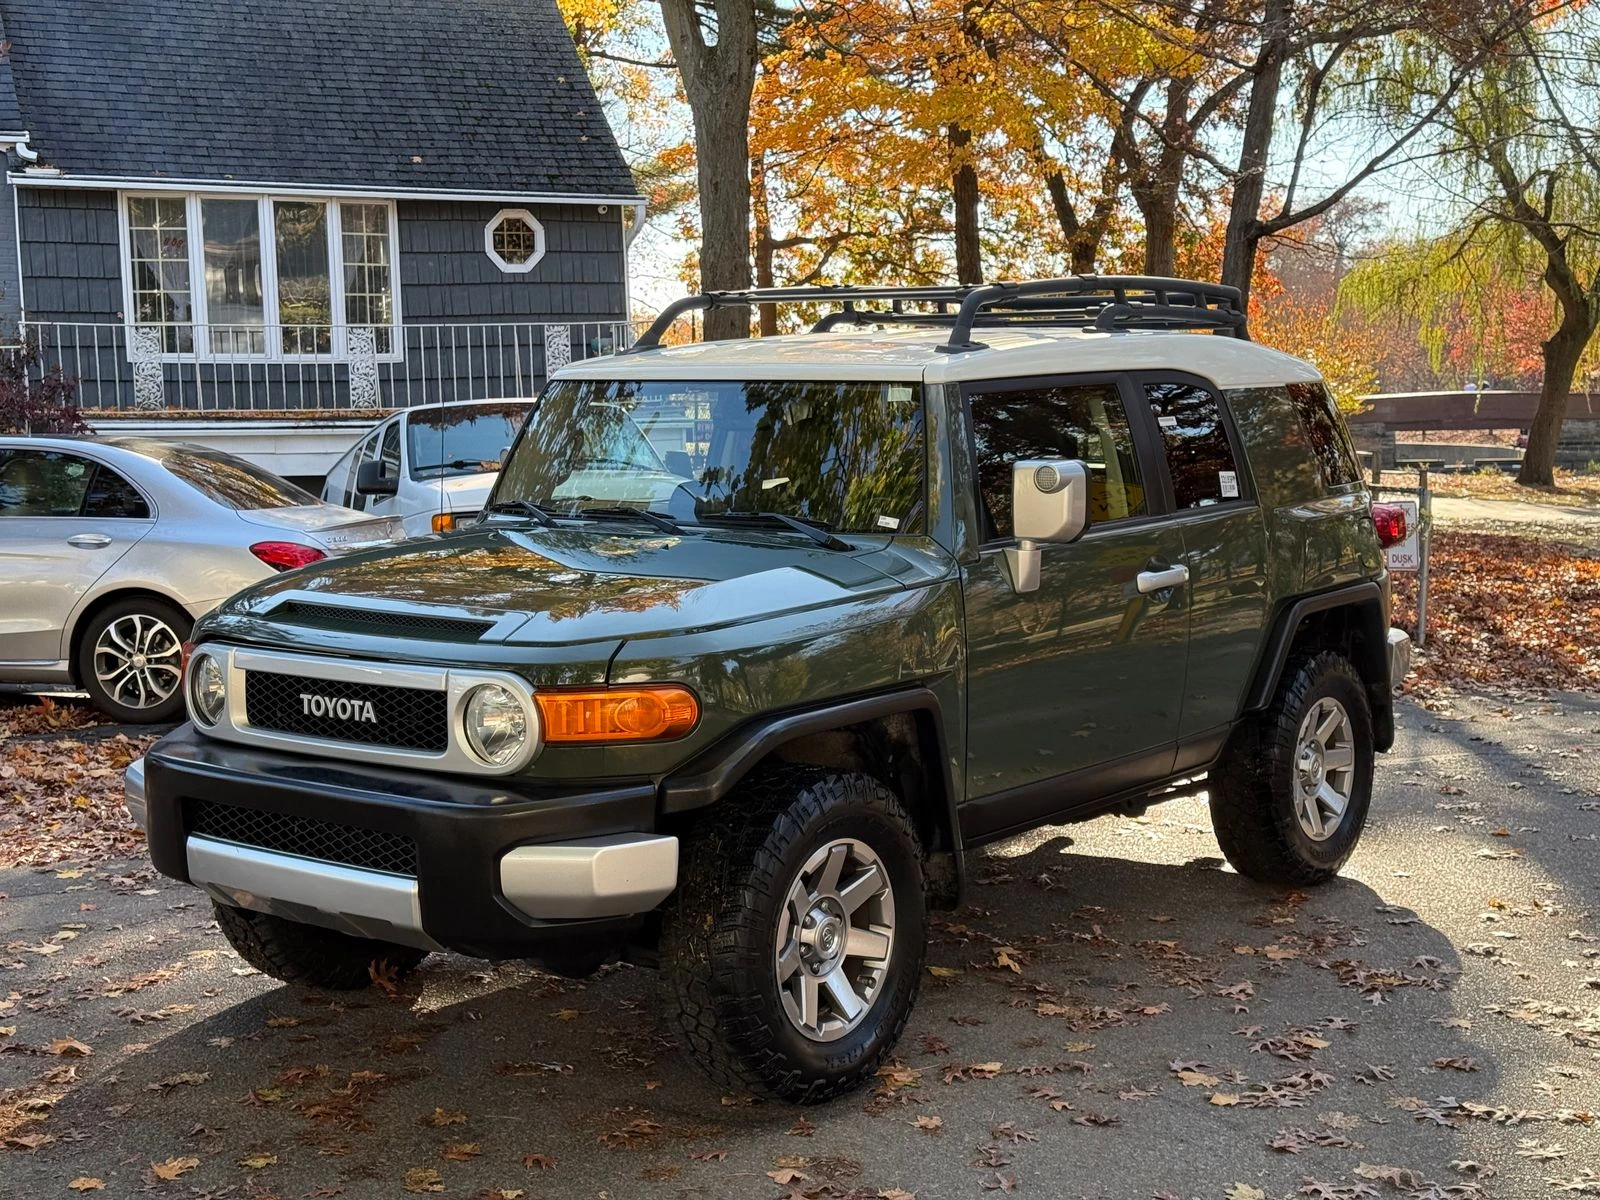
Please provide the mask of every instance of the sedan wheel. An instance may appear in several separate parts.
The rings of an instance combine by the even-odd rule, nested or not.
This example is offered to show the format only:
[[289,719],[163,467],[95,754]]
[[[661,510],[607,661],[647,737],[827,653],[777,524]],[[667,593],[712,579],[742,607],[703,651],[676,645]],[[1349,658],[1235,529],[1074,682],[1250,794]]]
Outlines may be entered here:
[[159,723],[175,719],[182,707],[183,645],[192,623],[180,609],[152,598],[121,601],[97,615],[83,631],[78,660],[79,679],[95,706],[112,717],[131,723]]

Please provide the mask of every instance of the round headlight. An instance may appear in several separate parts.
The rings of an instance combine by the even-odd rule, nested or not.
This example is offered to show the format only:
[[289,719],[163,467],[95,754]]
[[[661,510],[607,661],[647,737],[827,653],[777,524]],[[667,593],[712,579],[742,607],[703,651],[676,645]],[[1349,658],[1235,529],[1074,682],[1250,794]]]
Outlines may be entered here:
[[518,696],[505,686],[490,683],[481,685],[469,694],[464,712],[464,729],[467,741],[473,753],[489,766],[504,766],[512,762],[523,750],[529,738],[529,722],[527,712]]
[[226,701],[226,682],[221,665],[214,656],[202,652],[191,661],[189,669],[189,694],[191,711],[195,719],[208,726],[215,725],[222,716]]

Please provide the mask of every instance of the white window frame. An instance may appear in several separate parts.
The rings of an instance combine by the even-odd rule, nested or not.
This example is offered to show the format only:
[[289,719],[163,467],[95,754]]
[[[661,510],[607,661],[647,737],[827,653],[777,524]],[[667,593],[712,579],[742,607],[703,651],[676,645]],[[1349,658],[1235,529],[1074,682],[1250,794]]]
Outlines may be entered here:
[[[526,208],[503,208],[491,217],[484,227],[484,243],[486,256],[504,273],[528,273],[546,256],[546,238],[543,224]],[[494,233],[501,221],[514,218],[524,221],[532,230],[535,240],[534,253],[524,263],[512,263],[503,258],[494,248]]]
[[[204,192],[182,193],[185,204],[193,350],[161,353],[162,362],[344,362],[349,360],[345,301],[341,203],[384,206],[388,212],[389,269],[392,298],[391,351],[376,356],[379,361],[398,362],[405,360],[400,301],[398,214],[394,200],[355,195],[340,197],[293,192]],[[254,200],[258,206],[258,224],[261,234],[261,264],[265,350],[261,353],[213,353],[204,274],[204,242],[201,209],[202,200]],[[319,203],[328,206],[328,246],[332,327],[329,353],[289,353],[284,350],[280,320],[273,203],[279,201]],[[118,191],[118,223],[124,323],[130,343],[136,326],[133,289],[129,200],[143,198],[173,198],[171,190],[153,191]]]

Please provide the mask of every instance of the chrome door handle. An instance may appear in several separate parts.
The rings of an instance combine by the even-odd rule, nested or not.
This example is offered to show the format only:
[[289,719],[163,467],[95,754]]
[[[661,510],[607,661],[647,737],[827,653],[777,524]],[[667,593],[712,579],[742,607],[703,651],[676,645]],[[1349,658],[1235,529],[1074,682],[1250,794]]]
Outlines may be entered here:
[[1166,569],[1142,571],[1136,577],[1139,593],[1147,594],[1179,586],[1188,582],[1190,574],[1188,567],[1181,564]]
[[111,544],[112,538],[107,535],[96,533],[83,533],[70,536],[67,540],[67,544],[75,547],[89,549],[103,548]]

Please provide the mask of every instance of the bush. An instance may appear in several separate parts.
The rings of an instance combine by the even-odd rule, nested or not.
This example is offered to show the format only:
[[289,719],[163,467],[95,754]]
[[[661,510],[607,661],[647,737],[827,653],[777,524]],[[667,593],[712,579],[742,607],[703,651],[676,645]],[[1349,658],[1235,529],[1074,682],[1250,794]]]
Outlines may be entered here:
[[46,369],[36,341],[27,339],[0,346],[0,433],[42,435],[89,432],[74,401],[78,380],[64,374],[59,365]]

